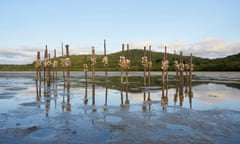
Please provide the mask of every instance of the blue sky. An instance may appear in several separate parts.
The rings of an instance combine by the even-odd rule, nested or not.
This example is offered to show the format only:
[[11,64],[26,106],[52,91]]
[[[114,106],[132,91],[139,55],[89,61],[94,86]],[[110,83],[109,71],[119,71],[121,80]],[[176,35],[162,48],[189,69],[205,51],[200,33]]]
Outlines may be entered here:
[[0,0],[0,64],[7,63],[30,63],[35,59],[36,51],[43,51],[45,45],[47,44],[50,50],[57,49],[59,55],[61,42],[65,44],[70,44],[70,50],[72,54],[90,53],[91,46],[96,46],[96,53],[103,54],[103,40],[107,39],[107,47],[109,53],[121,50],[121,43],[129,43],[132,48],[142,48],[151,44],[154,51],[163,51],[163,45],[168,45],[170,53],[174,50],[183,51],[186,56],[191,52],[197,56],[212,58],[219,57],[223,57],[227,55],[240,52],[240,8],[240,1],[236,0],[199,0],[197,1],[189,0],[95,0],[16,0]]

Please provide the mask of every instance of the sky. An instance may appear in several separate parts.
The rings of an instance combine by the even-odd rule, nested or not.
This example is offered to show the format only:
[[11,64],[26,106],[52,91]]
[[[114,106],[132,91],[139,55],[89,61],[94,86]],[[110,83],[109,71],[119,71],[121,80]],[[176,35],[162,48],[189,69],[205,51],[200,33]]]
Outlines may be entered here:
[[174,49],[178,54],[181,50],[185,56],[191,53],[195,56],[207,58],[216,58],[223,57],[240,52],[240,7],[240,0],[146,0],[30,0],[0,0],[0,64],[23,64],[32,63],[36,58],[37,51],[41,52],[42,56],[46,44],[51,53],[56,48],[58,57],[61,53],[61,43],[70,45],[70,54],[91,54],[91,46],[94,46],[97,54],[103,54],[103,42],[106,38],[107,46],[107,53],[120,52],[122,43],[129,44],[131,49],[143,49],[144,46],[152,46],[153,51],[164,51],[164,46],[168,46],[168,52],[173,53]]

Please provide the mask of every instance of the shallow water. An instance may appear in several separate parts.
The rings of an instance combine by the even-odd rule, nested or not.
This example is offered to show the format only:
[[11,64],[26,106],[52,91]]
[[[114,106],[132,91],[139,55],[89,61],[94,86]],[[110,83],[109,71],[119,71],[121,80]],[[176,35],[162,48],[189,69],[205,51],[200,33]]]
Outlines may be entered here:
[[[71,72],[70,81],[65,81],[59,71],[58,79],[48,84],[43,81],[36,86],[34,72],[0,72],[0,141],[4,143],[112,143],[240,143],[240,73],[223,73],[195,72],[193,78],[191,90],[191,95],[189,87],[185,82],[185,87],[179,87],[175,79],[175,72],[170,72],[168,85],[163,88],[161,84],[161,72],[152,72],[151,85],[143,85],[143,72],[129,72],[129,82],[122,85],[119,84],[120,72],[109,72],[108,87],[106,90],[104,72],[96,72],[96,82],[95,86],[92,85],[89,71],[87,88],[84,77],[84,73],[80,72]],[[181,88],[183,93],[178,93]]]

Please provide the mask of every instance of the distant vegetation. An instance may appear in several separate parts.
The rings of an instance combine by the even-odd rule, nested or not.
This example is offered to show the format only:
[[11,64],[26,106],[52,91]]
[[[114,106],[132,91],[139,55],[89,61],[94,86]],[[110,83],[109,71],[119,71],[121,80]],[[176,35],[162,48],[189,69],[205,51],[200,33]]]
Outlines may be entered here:
[[[194,70],[197,71],[240,71],[240,53],[238,54],[237,54],[225,57],[226,58],[209,59],[197,57],[193,57]],[[143,55],[143,50],[133,49],[134,50],[130,50],[128,56],[131,61],[131,66],[130,70],[133,71],[142,71],[143,69],[142,65],[141,64],[141,58]],[[19,65],[0,65],[0,71],[31,71],[35,70],[35,62],[31,63],[33,64]],[[76,71],[81,71],[83,70],[83,66],[84,60],[85,55],[72,55],[71,57],[71,61],[72,65],[71,70]],[[121,52],[116,52],[118,53],[113,53],[108,55],[109,63],[109,70],[112,71],[118,71],[120,70],[119,63],[119,58],[121,54]],[[152,70],[155,71],[159,71],[160,69],[162,59],[163,55],[161,52],[152,52],[152,59],[153,65]],[[102,62],[103,55],[96,55],[97,59],[97,61],[96,70],[100,71],[104,70],[104,68]],[[169,66],[169,70],[172,71],[174,70],[174,55],[172,54],[168,54]],[[91,70],[90,63],[91,65],[90,58],[91,55],[86,55],[87,59],[87,62],[89,66],[89,70]],[[189,56],[185,56],[183,57],[184,63],[188,63],[189,59]],[[60,61],[60,57],[58,57],[59,65],[59,69],[57,70],[61,70]],[[179,55],[177,55],[177,59],[179,62]]]

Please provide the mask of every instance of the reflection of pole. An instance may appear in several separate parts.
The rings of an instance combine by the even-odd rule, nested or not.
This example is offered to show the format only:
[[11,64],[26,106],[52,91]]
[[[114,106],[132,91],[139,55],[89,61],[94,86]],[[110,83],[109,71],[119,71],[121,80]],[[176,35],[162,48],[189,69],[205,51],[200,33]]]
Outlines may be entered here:
[[120,91],[121,99],[121,107],[123,107],[123,87],[121,83],[120,87]]
[[179,81],[176,81],[176,91],[174,95],[174,104],[176,105],[178,97],[178,91],[179,85]]
[[186,64],[186,77],[185,90],[185,96],[189,95],[188,94],[188,82],[189,84],[188,71],[189,70],[188,67],[190,65]]
[[128,104],[126,105],[130,104],[128,97],[128,85],[126,85],[126,99],[125,104]]
[[166,96],[165,93],[165,86],[164,85],[166,84],[162,84],[162,96],[161,103],[163,111],[166,111],[167,110],[168,100],[168,85],[166,85]]
[[191,110],[192,108],[192,100],[193,96],[192,87],[192,73],[193,69],[192,58],[192,54],[191,52],[190,59],[190,63],[189,76],[189,100]]

